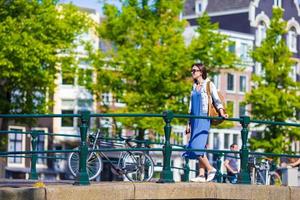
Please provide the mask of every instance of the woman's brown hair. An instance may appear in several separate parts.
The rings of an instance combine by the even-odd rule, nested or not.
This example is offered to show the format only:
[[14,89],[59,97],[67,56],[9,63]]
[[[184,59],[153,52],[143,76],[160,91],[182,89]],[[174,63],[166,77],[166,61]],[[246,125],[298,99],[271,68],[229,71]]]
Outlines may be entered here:
[[195,63],[190,67],[193,68],[195,66],[200,70],[202,74],[202,78],[205,80],[207,77],[207,71],[205,66],[203,65],[205,64],[199,63]]

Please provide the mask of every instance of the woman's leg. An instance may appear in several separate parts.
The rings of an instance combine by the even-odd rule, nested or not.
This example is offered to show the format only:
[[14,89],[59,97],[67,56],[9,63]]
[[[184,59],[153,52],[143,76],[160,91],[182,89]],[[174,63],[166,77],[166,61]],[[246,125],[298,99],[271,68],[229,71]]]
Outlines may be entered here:
[[199,172],[198,176],[195,176],[197,177],[191,179],[192,182],[206,182],[205,173],[205,166],[201,160],[200,159],[199,157]]
[[213,168],[209,162],[209,161],[206,155],[202,156],[200,156],[199,159],[200,162],[198,163],[203,163],[201,164],[205,167],[204,168],[208,170],[209,173]]
[[210,164],[206,155],[202,156],[199,157],[200,160],[207,170],[207,177],[206,181],[209,182],[213,180],[216,174],[216,169]]
[[200,158],[199,160],[199,176],[205,176],[205,164],[204,166],[203,162],[201,162]]

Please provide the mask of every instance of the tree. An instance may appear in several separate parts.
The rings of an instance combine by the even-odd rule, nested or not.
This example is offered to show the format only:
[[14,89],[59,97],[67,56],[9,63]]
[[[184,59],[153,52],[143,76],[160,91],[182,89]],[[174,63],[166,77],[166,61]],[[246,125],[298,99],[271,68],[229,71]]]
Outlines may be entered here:
[[[235,68],[235,64],[239,61],[238,60],[233,52],[228,51],[230,45],[233,43],[229,41],[227,36],[220,33],[218,29],[219,29],[218,23],[212,23],[210,18],[206,12],[198,20],[198,26],[196,30],[196,36],[192,40],[189,49],[190,54],[193,60],[198,60],[206,66],[210,76],[212,76],[219,73],[221,69]],[[228,121],[224,121],[223,123],[217,126],[217,128],[228,128],[233,126],[233,122]],[[228,107],[227,111],[230,117],[233,113],[233,108]]]
[[[52,97],[55,86],[54,82],[58,69],[59,62],[63,69],[73,63],[72,58],[75,41],[79,35],[87,30],[88,21],[86,15],[70,4],[57,6],[57,0],[34,0],[30,1],[24,0],[16,0],[12,1],[4,0],[0,0],[0,66],[1,70],[0,77],[0,113],[8,114],[21,113],[44,113],[51,110],[53,102]],[[7,130],[7,120],[2,120],[2,130]]]
[[[106,4],[104,10],[106,17],[99,27],[99,34],[101,39],[108,41],[112,44],[111,50],[106,53],[106,65],[103,64],[103,52],[99,57],[97,66],[98,76],[98,81],[95,92],[100,97],[102,92],[110,91],[121,101],[126,104],[125,108],[117,111],[119,112],[142,113],[161,113],[165,110],[172,110],[175,112],[187,112],[187,102],[183,100],[189,95],[190,84],[187,84],[191,61],[187,53],[183,37],[185,21],[180,21],[179,15],[184,3],[180,0],[169,1],[151,0],[129,0],[127,1],[122,1],[122,7],[119,11],[115,6]],[[152,129],[161,130],[163,123],[163,119],[145,118],[130,118],[122,120],[123,124],[133,128],[133,124],[139,130],[139,134],[143,136],[145,129]]]
[[207,68],[209,72],[214,73],[219,73],[220,69],[229,68],[234,68],[235,63],[238,61],[234,53],[228,51],[229,46],[232,45],[227,36],[219,33],[219,27],[217,23],[212,23],[210,18],[206,12],[198,20],[198,27],[196,30],[196,35],[191,42],[189,49],[193,60],[200,60]]
[[[286,22],[282,19],[283,13],[282,9],[273,9],[273,16],[271,20],[270,27],[268,28],[266,37],[262,44],[252,52],[252,56],[255,61],[260,63],[264,71],[262,74],[252,76],[255,86],[246,96],[246,103],[251,105],[251,115],[256,119],[283,122],[293,119],[296,109],[300,107],[300,96],[298,95],[299,89],[299,85],[288,75],[292,70],[294,62],[291,58],[292,54],[287,47],[285,39],[286,29]],[[251,149],[263,149],[268,152],[280,153],[290,151],[290,145],[293,140],[300,137],[300,131],[294,128],[275,125],[263,125],[262,138],[250,138]]]

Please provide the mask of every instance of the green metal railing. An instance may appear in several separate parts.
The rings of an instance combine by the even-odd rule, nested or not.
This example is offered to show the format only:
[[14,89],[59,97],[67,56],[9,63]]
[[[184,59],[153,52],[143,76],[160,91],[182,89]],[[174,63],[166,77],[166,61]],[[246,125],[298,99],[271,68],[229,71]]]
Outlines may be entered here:
[[[19,134],[30,134],[31,136],[32,151],[0,152],[0,156],[8,156],[22,154],[26,154],[31,155],[31,166],[30,179],[38,180],[38,174],[36,168],[38,154],[79,152],[80,157],[79,166],[79,173],[75,181],[74,185],[88,185],[90,184],[86,168],[86,162],[88,153],[87,134],[90,118],[101,117],[148,117],[163,118],[164,122],[165,122],[164,131],[165,140],[162,148],[142,148],[126,149],[122,148],[112,149],[98,149],[92,151],[123,151],[127,150],[134,151],[162,151],[163,157],[163,163],[162,170],[160,174],[160,178],[158,182],[163,183],[170,183],[174,182],[172,170],[170,169],[177,167],[171,166],[171,156],[173,151],[199,151],[216,154],[217,158],[217,181],[221,183],[222,175],[220,170],[221,166],[221,156],[227,153],[239,153],[241,161],[240,172],[238,177],[239,183],[246,184],[250,184],[250,176],[248,164],[249,155],[265,155],[277,157],[279,156],[292,157],[300,157],[299,155],[278,154],[266,153],[250,152],[247,145],[248,141],[248,127],[250,123],[265,124],[300,127],[300,124],[295,123],[273,122],[269,121],[251,120],[249,116],[242,116],[239,118],[229,118],[225,120],[239,122],[242,127],[241,131],[242,145],[239,152],[221,150],[199,149],[187,149],[186,147],[176,148],[170,143],[171,129],[172,128],[171,123],[174,118],[182,118],[187,119],[191,118],[212,119],[222,119],[219,117],[213,117],[196,116],[180,114],[175,114],[171,111],[166,111],[161,114],[92,114],[88,111],[84,111],[80,114],[18,114],[12,115],[0,114],[0,118],[6,118],[10,119],[21,118],[52,118],[57,117],[61,118],[66,117],[76,117],[81,119],[80,128],[80,136],[76,135],[62,134],[52,134],[42,133],[38,131],[23,132],[9,131],[0,131],[0,134],[8,134],[12,133]],[[39,134],[58,136],[76,137],[80,137],[80,144],[78,150],[55,150],[37,151],[37,138]],[[188,159],[185,159],[185,163],[182,169],[185,172],[184,181],[189,181],[189,173],[191,172]],[[149,145],[154,142],[147,141]],[[55,159],[61,159],[58,157],[51,157]]]

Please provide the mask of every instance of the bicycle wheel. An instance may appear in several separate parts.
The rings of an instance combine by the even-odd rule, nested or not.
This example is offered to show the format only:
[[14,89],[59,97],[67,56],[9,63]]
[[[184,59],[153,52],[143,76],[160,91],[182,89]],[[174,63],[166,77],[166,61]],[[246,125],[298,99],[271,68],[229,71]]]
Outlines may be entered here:
[[282,185],[282,183],[280,175],[276,172],[271,172],[270,175],[270,185]]
[[154,169],[154,163],[151,157],[143,152],[129,152],[125,154],[124,155],[122,159],[122,170],[124,170],[124,173],[127,178],[131,181],[135,182],[148,181],[152,178]]
[[[99,175],[102,170],[102,166],[103,166],[101,157],[96,153],[94,152],[89,152],[87,158],[86,169],[88,174],[89,180],[93,180],[94,179]],[[79,171],[79,154],[80,153],[75,152],[71,153],[68,159],[68,166],[70,171],[74,177],[76,177]]]

